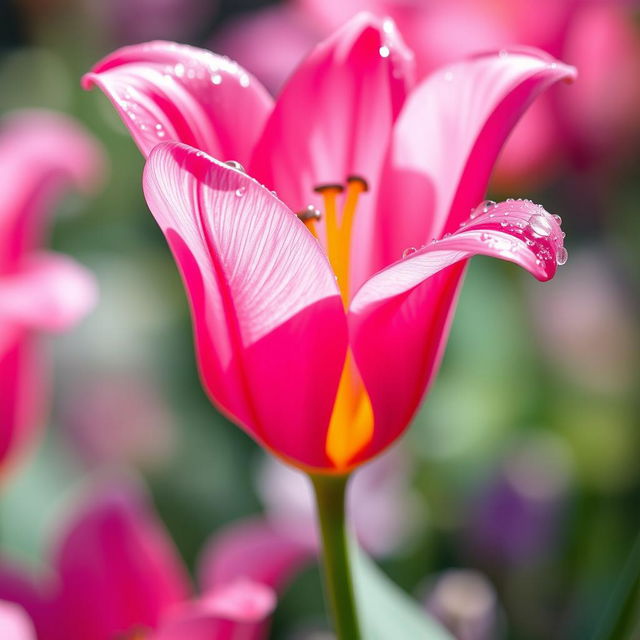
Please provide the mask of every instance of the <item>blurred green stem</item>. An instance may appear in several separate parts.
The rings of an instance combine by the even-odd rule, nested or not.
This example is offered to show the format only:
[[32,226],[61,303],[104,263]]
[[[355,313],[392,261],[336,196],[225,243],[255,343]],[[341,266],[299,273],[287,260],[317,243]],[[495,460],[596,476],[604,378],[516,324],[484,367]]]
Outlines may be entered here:
[[637,640],[640,636],[640,534],[637,539],[615,590],[607,608],[603,622],[594,636],[594,640]]
[[315,494],[322,541],[322,549],[325,584],[325,595],[330,608],[338,640],[361,640],[361,636],[358,619],[350,565],[346,524],[345,500],[347,484],[350,476],[310,475]]

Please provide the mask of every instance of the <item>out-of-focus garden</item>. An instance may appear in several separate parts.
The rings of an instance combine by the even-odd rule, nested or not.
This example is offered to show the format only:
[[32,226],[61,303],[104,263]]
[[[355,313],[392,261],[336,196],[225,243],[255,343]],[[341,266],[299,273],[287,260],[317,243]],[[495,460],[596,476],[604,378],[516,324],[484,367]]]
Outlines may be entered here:
[[[76,120],[90,138],[82,187],[47,194],[47,246],[76,260],[94,274],[98,285],[97,305],[76,326],[60,335],[40,337],[38,366],[47,368],[20,410],[38,412],[37,427],[5,458],[0,510],[0,598],[23,604],[58,570],[68,572],[70,601],[79,620],[88,610],[107,611],[110,585],[121,585],[126,610],[126,589],[156,591],[161,578],[114,576],[108,531],[119,529],[119,516],[100,524],[99,505],[139,500],[149,502],[144,515],[165,529],[193,578],[207,583],[207,558],[228,528],[266,521],[303,539],[314,538],[304,485],[212,407],[198,379],[188,303],[173,258],[145,202],[140,184],[144,161],[112,105],[100,90],[83,91],[79,80],[103,57],[121,46],[155,39],[176,40],[229,56],[261,80],[275,96],[304,54],[360,9],[391,16],[416,56],[418,78],[465,55],[519,44],[538,47],[579,70],[576,82],[551,86],[518,124],[496,166],[488,198],[530,198],[561,218],[569,258],[550,282],[542,284],[511,263],[475,257],[468,268],[441,369],[407,434],[383,458],[357,472],[350,508],[361,543],[395,582],[412,594],[460,640],[590,639],[605,614],[640,529],[639,313],[640,237],[640,14],[632,2],[597,0],[446,0],[291,0],[275,3],[239,0],[13,0],[0,6],[0,146],[16,118],[49,116],[21,111],[48,109]],[[279,589],[269,637],[287,640],[330,638],[317,564],[301,562],[302,568]],[[18,177],[7,167],[24,150],[19,142],[13,151],[0,151],[0,216]],[[3,371],[0,407],[16,392],[18,373]],[[61,141],[56,150],[62,158],[76,151]],[[113,637],[97,631],[76,637],[89,640]],[[36,153],[20,170],[28,173],[38,162]],[[9,430],[13,409],[0,410]],[[242,549],[237,562],[254,562]],[[273,553],[266,544],[256,555]]]

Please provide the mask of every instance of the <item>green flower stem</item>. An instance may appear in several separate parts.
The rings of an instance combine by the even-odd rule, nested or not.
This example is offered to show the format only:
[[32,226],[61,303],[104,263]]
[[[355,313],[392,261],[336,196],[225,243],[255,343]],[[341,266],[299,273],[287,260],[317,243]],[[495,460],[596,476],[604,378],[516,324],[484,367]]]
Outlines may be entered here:
[[325,584],[325,593],[331,612],[338,640],[361,640],[362,636],[359,625],[349,558],[348,538],[346,530],[345,499],[347,484],[350,476],[312,475],[310,477],[314,488],[322,541],[323,561]]

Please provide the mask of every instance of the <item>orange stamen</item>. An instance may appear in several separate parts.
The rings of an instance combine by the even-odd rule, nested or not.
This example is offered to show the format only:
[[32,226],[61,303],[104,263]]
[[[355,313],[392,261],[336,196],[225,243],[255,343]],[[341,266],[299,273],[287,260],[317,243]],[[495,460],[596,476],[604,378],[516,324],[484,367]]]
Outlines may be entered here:
[[323,199],[324,207],[328,257],[331,264],[335,268],[336,261],[339,253],[339,234],[337,216],[337,196],[344,191],[344,187],[336,184],[320,185],[314,189],[318,193],[320,193]]

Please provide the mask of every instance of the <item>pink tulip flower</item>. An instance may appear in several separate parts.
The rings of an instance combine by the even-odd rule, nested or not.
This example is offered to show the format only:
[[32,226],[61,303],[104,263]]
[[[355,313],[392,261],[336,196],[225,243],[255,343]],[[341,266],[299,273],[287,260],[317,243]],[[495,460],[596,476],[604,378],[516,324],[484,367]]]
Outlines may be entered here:
[[40,250],[45,234],[45,218],[64,191],[71,186],[86,191],[94,187],[100,173],[101,157],[95,142],[78,124],[61,115],[36,111],[20,113],[5,119],[0,130],[0,173],[3,185],[3,197],[0,203],[0,459],[4,471],[32,439],[34,431],[44,416],[48,388],[46,356],[39,348],[37,334],[41,331],[58,332],[70,328],[92,308],[96,299],[96,287],[90,274],[68,257]]
[[361,13],[317,47],[293,75],[275,105],[259,82],[234,63],[199,49],[160,42],[120,49],[99,63],[84,79],[85,88],[97,84],[112,100],[147,160],[144,176],[145,197],[179,264],[191,303],[199,365],[205,388],[218,408],[269,450],[298,467],[315,472],[345,473],[382,452],[405,431],[439,365],[467,259],[479,253],[515,262],[544,282],[567,259],[558,219],[530,202],[481,203],[495,158],[509,131],[534,97],[556,81],[574,78],[575,71],[540,51],[516,49],[479,55],[439,70],[414,87],[412,57],[392,22]]
[[52,577],[42,578],[37,585],[6,565],[0,568],[0,597],[19,604],[27,611],[37,627],[39,640],[68,640],[73,637],[88,640],[112,640],[115,636],[142,640],[230,640],[246,633],[247,637],[258,638],[266,628],[265,619],[275,606],[275,597],[271,588],[246,579],[231,580],[193,600],[187,574],[168,535],[140,492],[128,484],[119,484],[91,492],[66,523],[51,557]]

